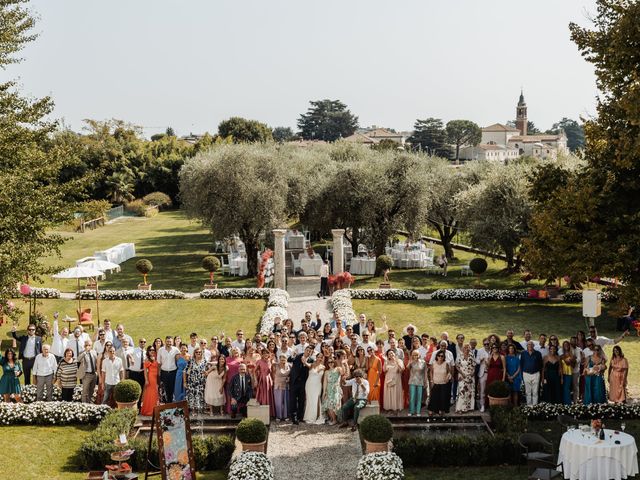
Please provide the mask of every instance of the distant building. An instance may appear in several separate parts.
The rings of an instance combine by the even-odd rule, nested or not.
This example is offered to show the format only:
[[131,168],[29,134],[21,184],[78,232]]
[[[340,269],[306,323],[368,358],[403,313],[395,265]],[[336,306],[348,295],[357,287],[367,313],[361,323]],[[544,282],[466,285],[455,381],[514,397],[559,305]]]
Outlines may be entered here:
[[403,148],[409,135],[405,132],[401,132],[399,133],[390,131],[390,130],[373,126],[373,127],[359,130],[352,135],[343,139],[344,141],[371,146],[379,143],[383,140],[389,140],[393,141],[399,145],[399,147]]

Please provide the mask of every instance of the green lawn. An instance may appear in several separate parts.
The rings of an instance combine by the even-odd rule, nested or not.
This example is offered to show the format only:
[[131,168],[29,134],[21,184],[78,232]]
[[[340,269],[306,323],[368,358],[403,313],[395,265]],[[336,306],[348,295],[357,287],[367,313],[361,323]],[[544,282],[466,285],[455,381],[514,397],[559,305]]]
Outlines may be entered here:
[[[135,341],[141,336],[145,336],[148,342],[157,336],[178,335],[187,340],[190,333],[194,331],[208,339],[214,334],[224,333],[235,337],[236,329],[241,328],[248,332],[254,332],[266,305],[264,300],[216,300],[187,299],[181,300],[137,301],[100,301],[101,319],[110,318],[114,324],[121,323],[125,324],[125,331],[133,337]],[[38,309],[51,319],[54,311],[59,311],[62,318],[65,314],[73,317],[78,302],[70,300],[43,300]],[[0,329],[3,349],[10,345],[10,326],[6,323]],[[95,310],[95,301],[83,301],[83,306],[92,306]],[[24,317],[19,328],[24,329],[26,325],[26,314]]]
[[[386,315],[389,326],[400,332],[409,323],[416,325],[420,333],[426,333],[439,338],[441,332],[447,331],[452,338],[458,333],[465,333],[467,340],[474,337],[479,341],[493,332],[504,338],[506,331],[511,328],[516,332],[516,338],[521,339],[525,328],[531,329],[535,337],[540,333],[557,334],[561,341],[572,335],[578,330],[586,330],[580,304],[510,302],[420,301],[385,301],[353,300],[353,306],[357,313],[363,312],[376,321],[376,326],[382,326],[381,315]],[[630,336],[623,340],[621,346],[630,364],[629,387],[632,396],[640,395],[640,371],[637,367],[640,363],[640,337]],[[600,334],[611,338],[618,337],[620,332],[615,331],[615,320],[605,313],[597,322]],[[611,356],[611,347],[605,347],[606,355]]]
[[[90,426],[52,426],[44,427],[22,426],[13,426],[9,427],[0,427],[0,448],[3,453],[3,460],[0,464],[0,479],[25,480],[43,479],[52,480],[82,480],[86,478],[86,473],[79,470],[74,457],[84,439],[89,436],[94,427]],[[201,480],[223,480],[227,478],[226,472],[222,471],[198,473],[197,478]],[[33,433],[37,427],[37,434]]]
[[[77,259],[93,255],[94,251],[107,249],[120,243],[129,242],[135,243],[137,256],[122,264],[121,272],[109,275],[106,281],[100,283],[100,288],[111,289],[136,289],[143,277],[135,270],[135,262],[142,257],[152,261],[154,268],[148,278],[154,289],[176,289],[188,292],[196,292],[202,290],[203,284],[208,283],[209,275],[201,267],[201,259],[207,255],[212,244],[212,235],[198,223],[188,220],[182,211],[167,211],[150,218],[132,217],[124,217],[113,224],[83,233],[72,234],[61,232],[63,236],[72,238],[63,245],[61,258],[48,258],[45,263],[66,268],[74,266]],[[245,278],[216,275],[216,282],[221,287],[255,287],[255,280]],[[75,280],[60,281],[47,278],[42,280],[44,286],[59,288],[63,291],[76,291],[77,284]]]

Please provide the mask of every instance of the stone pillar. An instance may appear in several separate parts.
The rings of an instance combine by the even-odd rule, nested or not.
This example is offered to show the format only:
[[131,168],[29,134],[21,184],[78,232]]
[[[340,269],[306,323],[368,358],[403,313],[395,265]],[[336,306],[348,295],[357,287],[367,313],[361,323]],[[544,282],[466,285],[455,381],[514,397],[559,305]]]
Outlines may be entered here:
[[344,256],[343,239],[345,231],[344,229],[333,229],[331,230],[333,237],[333,274],[335,275],[344,272]]
[[285,247],[285,239],[286,229],[274,229],[273,232],[275,239],[274,244],[274,288],[286,289],[286,270]]

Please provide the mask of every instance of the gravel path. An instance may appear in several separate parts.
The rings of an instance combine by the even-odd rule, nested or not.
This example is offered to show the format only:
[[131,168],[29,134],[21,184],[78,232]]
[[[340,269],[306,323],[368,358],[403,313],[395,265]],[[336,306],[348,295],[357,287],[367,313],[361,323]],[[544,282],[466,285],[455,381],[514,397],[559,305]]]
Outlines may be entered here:
[[362,452],[358,432],[353,432],[349,429],[341,429],[336,426],[330,427],[324,425],[320,426],[303,424],[295,425],[288,423],[272,423],[270,427],[267,454],[273,463],[275,479],[316,480],[320,477],[324,480],[339,480],[355,478],[358,462],[362,456]]

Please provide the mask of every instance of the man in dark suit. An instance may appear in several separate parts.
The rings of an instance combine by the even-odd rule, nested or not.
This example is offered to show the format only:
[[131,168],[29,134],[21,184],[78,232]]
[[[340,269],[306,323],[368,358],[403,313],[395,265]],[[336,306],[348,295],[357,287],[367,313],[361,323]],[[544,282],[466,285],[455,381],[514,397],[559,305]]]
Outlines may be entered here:
[[231,404],[231,414],[232,418],[235,418],[238,410],[242,416],[247,416],[247,410],[246,405],[253,396],[253,390],[251,381],[251,377],[247,372],[247,364],[241,363],[239,367],[239,372],[232,378],[230,386]]
[[353,324],[353,333],[361,337],[362,333],[366,331],[366,325],[367,321],[366,316],[365,314],[360,314],[359,317],[358,322]]
[[299,424],[299,415],[303,415],[305,406],[305,386],[309,373],[310,359],[313,352],[313,347],[307,346],[302,354],[289,358],[288,361],[292,363],[289,380],[289,405],[291,421],[295,424]]
[[35,358],[38,354],[42,353],[42,338],[35,335],[36,328],[34,324],[29,324],[27,330],[27,335],[17,336],[16,333],[16,326],[12,326],[12,337],[19,342],[19,357],[22,361],[22,365],[24,373],[24,381],[25,385],[31,384],[31,372],[34,364]]

